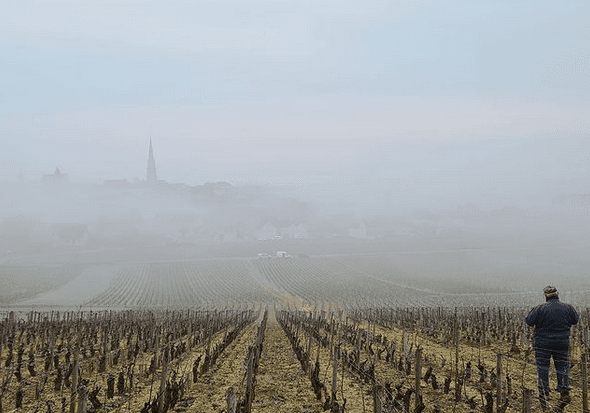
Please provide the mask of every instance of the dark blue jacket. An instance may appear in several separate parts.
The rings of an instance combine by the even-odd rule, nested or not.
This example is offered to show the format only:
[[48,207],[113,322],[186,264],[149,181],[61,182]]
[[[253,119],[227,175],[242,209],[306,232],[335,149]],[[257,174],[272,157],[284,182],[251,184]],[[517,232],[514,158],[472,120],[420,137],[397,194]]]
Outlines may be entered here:
[[537,306],[530,311],[525,320],[528,325],[535,327],[535,340],[540,341],[549,340],[567,342],[569,341],[570,327],[578,323],[579,319],[579,315],[572,305],[560,302],[558,298],[554,297],[549,299],[543,304]]

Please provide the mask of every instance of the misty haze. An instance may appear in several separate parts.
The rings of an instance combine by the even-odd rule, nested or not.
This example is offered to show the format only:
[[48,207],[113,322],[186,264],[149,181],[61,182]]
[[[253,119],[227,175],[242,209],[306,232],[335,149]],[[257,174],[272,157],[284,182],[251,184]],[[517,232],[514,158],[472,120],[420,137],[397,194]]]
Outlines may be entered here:
[[[157,161],[151,138],[137,169],[145,165],[145,175],[140,179],[106,179],[101,183],[76,181],[58,167],[34,181],[19,177],[2,183],[3,206],[0,239],[3,277],[2,302],[6,308],[25,310],[59,307],[71,308],[196,307],[229,301],[241,302],[240,288],[244,288],[246,301],[272,302],[277,298],[262,289],[270,287],[315,306],[325,301],[346,306],[388,304],[454,306],[470,302],[477,305],[530,304],[537,302],[540,286],[557,282],[570,301],[584,305],[590,286],[587,275],[588,265],[590,195],[574,176],[549,176],[556,165],[531,158],[514,169],[511,158],[491,143],[481,144],[497,154],[493,162],[499,170],[489,171],[464,158],[481,156],[483,147],[455,144],[432,155],[427,144],[412,147],[416,161],[436,167],[454,157],[457,170],[472,164],[472,175],[453,172],[407,169],[396,174],[378,159],[359,174],[348,171],[354,182],[329,182],[339,176],[325,173],[306,185],[237,184],[225,181],[207,182],[199,186],[166,181]],[[136,297],[104,298],[119,291],[118,282],[127,276],[137,292],[171,282],[170,275],[179,271],[174,277],[189,278],[191,294],[183,302],[166,296],[147,303]],[[547,181],[534,181],[525,171],[537,167]],[[532,143],[510,144],[515,153],[524,153]],[[202,289],[196,276],[205,277],[215,293]],[[286,279],[274,278],[269,262],[284,272]],[[276,256],[284,250],[291,260]],[[578,151],[584,152],[582,139]],[[266,175],[281,173],[269,170]]]
[[[302,412],[485,412],[586,411],[590,268],[590,65],[588,51],[590,3],[574,0],[562,2],[354,0],[151,1],[109,0],[93,4],[51,0],[36,3],[3,0],[0,11],[0,411],[31,412]],[[533,307],[557,298],[580,313],[580,322],[567,327],[567,347],[536,346],[537,328],[524,321]],[[548,372],[558,391],[533,401],[540,352],[552,347],[568,354]]]

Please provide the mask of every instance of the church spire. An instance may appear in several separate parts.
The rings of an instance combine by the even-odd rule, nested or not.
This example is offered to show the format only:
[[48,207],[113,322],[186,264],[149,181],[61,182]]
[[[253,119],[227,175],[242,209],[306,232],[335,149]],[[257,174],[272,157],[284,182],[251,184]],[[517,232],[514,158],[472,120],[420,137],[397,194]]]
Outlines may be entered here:
[[157,179],[155,163],[153,152],[151,136],[150,138],[149,153],[147,162],[146,181],[149,182],[155,182]]

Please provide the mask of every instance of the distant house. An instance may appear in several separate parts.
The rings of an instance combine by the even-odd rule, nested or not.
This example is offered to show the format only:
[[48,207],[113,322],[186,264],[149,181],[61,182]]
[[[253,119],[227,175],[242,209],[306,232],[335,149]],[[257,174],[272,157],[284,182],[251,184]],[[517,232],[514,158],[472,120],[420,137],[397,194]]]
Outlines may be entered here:
[[260,228],[256,229],[253,233],[254,237],[259,240],[264,240],[273,239],[278,233],[278,227],[273,224],[269,222],[267,222]]
[[62,174],[58,166],[56,168],[53,174],[47,174],[43,175],[43,182],[48,183],[63,183],[68,181],[67,174]]
[[226,228],[218,230],[215,234],[214,241],[217,242],[237,242],[243,240],[242,236],[239,230],[235,228]]
[[296,239],[308,238],[308,230],[306,225],[300,224],[292,224],[288,227],[282,227],[278,229],[283,238],[298,238]]
[[365,221],[361,221],[357,227],[352,227],[348,229],[348,236],[351,237],[365,239],[370,239],[375,238],[370,236],[367,233],[367,225]]

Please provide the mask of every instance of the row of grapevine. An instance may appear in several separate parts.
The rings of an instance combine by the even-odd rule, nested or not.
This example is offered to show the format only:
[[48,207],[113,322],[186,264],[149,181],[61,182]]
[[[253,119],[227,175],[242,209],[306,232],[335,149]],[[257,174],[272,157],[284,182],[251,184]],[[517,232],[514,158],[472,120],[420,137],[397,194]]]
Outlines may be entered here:
[[[84,270],[85,276],[104,280],[93,285],[96,290],[82,291],[85,282],[79,280],[75,285],[48,293],[47,297],[24,301],[14,308],[34,309],[73,305],[97,309],[180,308],[211,308],[249,303],[256,305],[266,305],[294,300],[302,305],[316,306],[323,305],[327,308],[408,307],[445,307],[452,308],[467,305],[475,307],[514,307],[531,306],[539,301],[540,292],[514,291],[497,292],[493,289],[481,288],[481,293],[454,292],[458,285],[451,279],[449,285],[428,275],[411,277],[399,271],[391,257],[339,256],[285,259],[223,259],[152,262],[105,267],[98,271]],[[587,303],[587,296],[579,292],[578,303]],[[57,274],[64,269],[46,267],[46,271],[53,271]],[[44,274],[30,273],[40,277]]]
[[[24,321],[9,317],[0,324],[0,361],[2,368],[0,375],[0,412],[3,406],[32,411],[47,405],[47,410],[59,409],[72,412],[96,411],[105,408],[110,411],[122,408],[127,403],[136,405],[138,400],[147,400],[147,406],[158,405],[161,412],[164,405],[170,408],[174,405],[172,395],[178,398],[190,371],[187,366],[193,362],[190,355],[199,349],[209,367],[220,353],[218,341],[223,343],[223,348],[236,337],[243,328],[253,322],[259,315],[255,310],[245,308],[232,310],[228,309],[209,311],[149,311],[53,313],[30,313]],[[160,382],[160,391],[152,390],[156,382]]]
[[312,257],[307,259],[281,260],[261,260],[257,262],[258,269],[273,283],[289,293],[302,298],[309,303],[315,304],[328,302],[337,307],[344,307],[374,305],[393,303],[400,305],[407,303],[413,303],[417,305],[429,305],[434,294],[429,294],[399,285],[383,281],[344,265],[333,259]]
[[[321,311],[306,312],[291,310],[278,316],[304,369],[310,368],[314,388],[326,388],[325,381],[317,382],[314,378],[316,367],[312,366],[312,343],[317,343],[316,366],[333,364],[332,372],[335,378],[339,365],[343,369],[341,379],[349,378],[371,389],[373,409],[377,412],[409,412],[411,403],[415,412],[430,411],[438,412],[450,409],[459,412],[480,409],[486,412],[499,412],[530,411],[535,405],[531,399],[536,387],[536,370],[531,360],[530,330],[515,338],[513,333],[518,317],[510,317],[510,309],[488,309],[489,319],[482,323],[481,317],[471,320],[468,316],[480,314],[478,310],[465,308],[451,314],[444,309],[418,308],[381,309],[352,310],[345,319],[343,312],[332,313]],[[571,400],[560,398],[549,401],[555,411],[564,411],[567,406],[577,411],[587,410],[587,326],[584,322],[572,337],[572,363],[570,371]],[[325,391],[324,399],[333,406],[335,400],[346,400],[348,396],[343,385],[338,398],[334,386],[332,393]],[[487,326],[488,336],[475,342],[468,338],[472,333],[472,326]]]
[[[20,320],[12,315],[0,322],[0,406],[17,411],[61,411],[66,412],[121,411],[163,412],[172,410],[188,412],[229,410],[271,412],[275,406],[286,405],[277,395],[290,394],[290,408],[319,412],[321,408],[335,412],[418,412],[429,413],[446,411],[531,412],[540,406],[532,399],[537,381],[531,344],[531,330],[523,329],[522,320],[526,309],[492,308],[357,308],[333,311],[278,306],[261,316],[261,310],[243,306],[239,308],[221,307],[215,310],[166,310],[30,313]],[[584,411],[587,407],[588,310],[584,310],[580,324],[572,333],[570,377],[571,400],[552,397],[548,404],[557,411]],[[279,326],[300,367],[288,369],[290,378],[273,376],[273,361],[287,362],[285,356],[268,351],[267,331],[272,331],[275,343]],[[293,382],[306,387],[287,393]],[[301,374],[306,381],[296,381]]]
[[[495,250],[434,251],[411,253],[343,255],[332,257],[333,261],[385,283],[415,290],[430,298],[425,303],[391,303],[391,305],[427,306],[486,306],[495,307],[534,306],[542,297],[541,288],[559,278],[561,297],[573,305],[584,307],[589,305],[590,283],[587,276],[560,275],[568,267],[562,263],[547,262],[544,267],[541,263],[548,260],[548,256],[531,250],[535,259],[527,260],[527,252],[501,249]],[[549,270],[551,266],[556,267],[554,273]]]
[[252,409],[252,404],[255,398],[255,383],[264,341],[268,317],[268,309],[266,309],[261,323],[258,327],[256,336],[254,342],[248,347],[244,363],[246,372],[245,383],[245,388],[237,392],[241,397],[236,398],[236,389],[233,385],[226,395],[228,407],[227,412],[230,413],[239,413],[237,412],[251,413]]
[[202,260],[200,261],[187,261],[156,263],[122,267],[110,287],[93,298],[84,306],[102,308],[192,308],[223,303],[258,302],[268,302],[270,298],[263,288],[251,279],[243,262],[239,260]]

